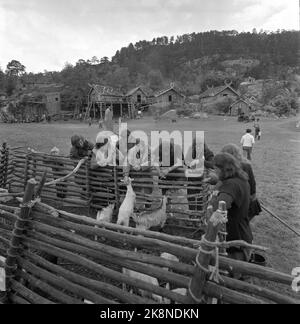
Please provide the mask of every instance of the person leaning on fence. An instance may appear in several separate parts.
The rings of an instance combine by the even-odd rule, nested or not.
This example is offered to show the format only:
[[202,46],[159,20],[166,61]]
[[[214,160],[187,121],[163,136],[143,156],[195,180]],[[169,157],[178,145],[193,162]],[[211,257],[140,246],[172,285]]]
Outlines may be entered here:
[[[188,187],[187,191],[189,206],[189,210],[192,211],[203,211],[203,197],[201,197],[201,193],[203,192],[203,188],[197,189],[189,189]],[[205,142],[204,145],[204,157],[205,159],[204,164],[205,170],[210,170],[214,168],[213,164],[214,154],[209,148]],[[201,158],[196,156],[196,139],[194,139],[193,142],[191,149],[192,149],[192,159],[195,160]],[[187,178],[187,181],[192,182],[199,182],[203,181],[203,176],[199,178]],[[196,197],[197,194],[200,197]]]
[[88,156],[91,151],[93,150],[94,146],[94,144],[83,137],[84,136],[78,135],[74,135],[73,137],[72,135],[71,141],[72,147],[70,153],[70,158],[79,160],[84,158]]
[[[82,136],[80,135],[76,135],[72,136],[71,141],[72,147],[70,153],[70,158],[77,161],[78,162],[79,160],[89,156],[89,155],[92,151],[94,147],[94,144],[90,142]],[[75,183],[79,186],[83,188],[83,191],[86,191],[86,179],[82,178],[84,177],[77,174],[75,176]]]
[[[92,157],[90,165],[93,172],[100,172],[107,173],[109,168],[111,168],[116,165],[116,159],[117,155],[116,144],[118,139],[117,135],[110,131],[102,131],[98,133],[96,139],[96,143],[94,148],[92,152]],[[97,192],[105,191],[109,194],[113,196],[114,194],[114,189],[109,186],[97,185],[96,183],[91,186],[90,191],[92,195],[91,204],[96,205],[99,199],[97,196]],[[103,201],[101,204],[105,207],[109,206],[111,203],[110,199],[107,199],[107,205],[103,205]],[[111,170],[112,174],[113,174],[112,168]]]
[[[149,148],[144,142],[139,139],[133,137],[131,131],[127,130],[120,134],[119,139],[116,146],[117,150],[117,165],[123,167],[123,175],[131,178],[135,178],[135,172],[139,172],[142,177],[144,173],[146,179],[150,172],[152,174],[152,169],[150,164],[151,160],[151,153]],[[153,195],[153,188],[149,186],[150,187],[135,188],[136,193],[141,193],[147,196]],[[151,202],[145,204],[145,208],[147,209],[152,207]],[[148,200],[148,198],[145,199]]]
[[251,136],[252,131],[251,129],[247,129],[246,134],[242,137],[241,142],[243,148],[243,152],[244,156],[245,157],[250,161],[252,160],[252,156],[253,148],[255,143],[255,139],[254,138],[252,134]]
[[[219,202],[222,201],[226,202],[228,213],[227,234],[228,232],[227,240],[228,242],[232,241],[241,240],[246,242],[252,244],[253,240],[253,236],[250,225],[248,216],[250,200],[250,187],[247,174],[242,169],[241,164],[230,154],[226,153],[222,153],[215,156],[214,161],[215,170],[221,182],[218,188],[218,194],[213,206],[215,212],[218,208]],[[229,248],[227,251],[230,258],[242,261],[249,262],[251,255],[251,250],[246,248]]]
[[262,211],[260,204],[256,196],[256,181],[252,166],[251,165],[248,160],[244,159],[242,155],[238,146],[234,144],[228,144],[223,147],[221,151],[223,153],[228,153],[234,156],[241,164],[242,169],[247,173],[249,179],[248,179],[250,187],[250,196],[249,217],[250,222],[254,217],[259,215]]
[[[184,175],[182,169],[181,171],[184,161],[184,157],[181,146],[177,145],[173,141],[170,143],[162,142],[157,149],[152,152],[152,159],[154,158],[155,162],[160,165],[155,167],[158,173],[160,178],[164,180],[169,182],[180,181],[184,181],[185,179]],[[162,195],[165,196],[169,190],[168,188],[162,188]],[[169,151],[164,151],[164,148],[169,146]],[[152,164],[154,163],[152,160]]]

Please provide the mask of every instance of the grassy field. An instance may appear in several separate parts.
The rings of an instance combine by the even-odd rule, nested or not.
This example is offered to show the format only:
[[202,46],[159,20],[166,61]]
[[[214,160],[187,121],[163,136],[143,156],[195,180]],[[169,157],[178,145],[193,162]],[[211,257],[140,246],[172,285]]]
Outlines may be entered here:
[[[262,199],[268,207],[284,220],[300,232],[300,133],[296,127],[296,118],[280,120],[262,120],[262,141],[257,144],[254,151],[253,164],[258,186],[258,197]],[[47,152],[54,146],[60,148],[62,154],[68,154],[70,147],[70,137],[75,134],[82,134],[94,142],[98,131],[96,124],[89,128],[86,124],[57,123],[55,124],[15,124],[9,125],[0,123],[0,142],[6,141],[12,146],[24,146]],[[292,269],[300,265],[300,239],[268,214],[264,213],[253,223],[255,238],[255,243],[270,247],[271,251],[267,256],[269,265],[287,273],[291,273]],[[152,130],[201,130],[206,132],[206,141],[210,148],[216,153],[227,143],[234,143],[239,144],[240,139],[248,125],[237,122],[235,118],[210,117],[206,120],[181,120],[176,124],[165,122],[154,123],[152,119],[147,119],[129,122],[129,128],[150,132]]]

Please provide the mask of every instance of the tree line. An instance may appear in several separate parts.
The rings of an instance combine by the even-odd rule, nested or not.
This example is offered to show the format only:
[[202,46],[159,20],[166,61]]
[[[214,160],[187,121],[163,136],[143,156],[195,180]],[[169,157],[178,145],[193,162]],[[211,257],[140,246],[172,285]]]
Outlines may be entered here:
[[[61,83],[65,85],[63,96],[63,104],[70,109],[76,104],[85,104],[89,83],[97,83],[119,88],[125,92],[138,85],[145,85],[151,93],[159,90],[173,82],[187,95],[199,94],[209,86],[216,86],[224,84],[224,80],[229,79],[236,88],[248,75],[257,79],[273,79],[288,80],[292,74],[298,71],[299,56],[298,51],[299,32],[280,30],[276,32],[257,31],[240,33],[234,31],[213,31],[187,34],[175,37],[162,36],[149,41],[144,40],[120,49],[111,59],[104,57],[99,59],[95,56],[88,60],[79,59],[76,64],[66,63],[64,67],[60,72],[26,73],[26,69],[20,62],[13,60],[7,66],[5,71],[0,70],[0,90],[10,96],[16,91],[17,85],[21,83]],[[250,66],[234,63],[228,67],[224,62],[238,59],[246,59],[256,60],[257,64]]]

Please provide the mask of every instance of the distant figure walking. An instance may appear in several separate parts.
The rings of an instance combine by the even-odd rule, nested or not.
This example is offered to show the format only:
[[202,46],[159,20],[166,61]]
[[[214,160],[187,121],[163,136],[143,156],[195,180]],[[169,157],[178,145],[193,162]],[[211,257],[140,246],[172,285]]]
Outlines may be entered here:
[[260,123],[260,119],[257,119],[255,123],[254,122],[255,136],[255,140],[260,140],[261,138],[261,130]]
[[106,110],[105,115],[105,127],[107,131],[112,131],[112,132],[114,131],[113,122],[113,112],[112,107],[110,107]]
[[244,157],[248,159],[250,162],[252,159],[252,157],[253,147],[255,143],[255,139],[252,134],[251,136],[252,131],[251,129],[247,129],[246,134],[242,137],[241,142],[243,149],[243,153]]

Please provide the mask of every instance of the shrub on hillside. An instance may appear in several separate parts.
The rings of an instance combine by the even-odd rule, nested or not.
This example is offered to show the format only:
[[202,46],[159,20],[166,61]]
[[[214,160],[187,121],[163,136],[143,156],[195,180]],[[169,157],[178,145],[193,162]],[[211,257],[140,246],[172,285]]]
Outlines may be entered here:
[[204,110],[206,113],[211,114],[221,115],[228,114],[229,112],[230,107],[233,102],[233,100],[228,98],[223,99],[222,97],[221,99],[215,100],[214,102],[205,105]]

